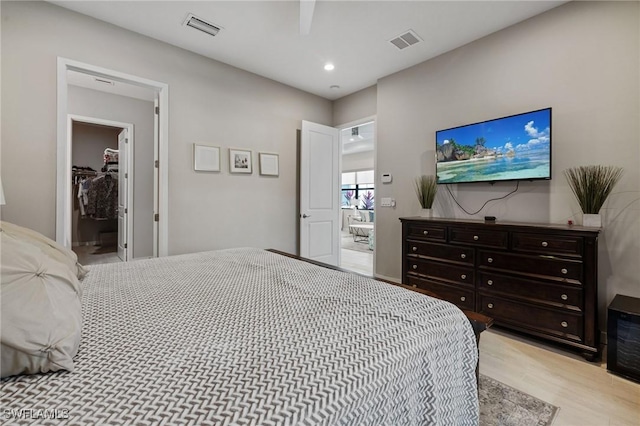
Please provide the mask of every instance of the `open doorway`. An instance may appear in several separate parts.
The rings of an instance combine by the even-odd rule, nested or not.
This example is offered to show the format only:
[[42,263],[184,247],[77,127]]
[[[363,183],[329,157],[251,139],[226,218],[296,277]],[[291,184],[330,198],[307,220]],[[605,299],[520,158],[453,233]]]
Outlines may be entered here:
[[130,260],[133,253],[133,173],[132,162],[126,161],[132,157],[133,145],[133,124],[72,115],[69,119],[72,159],[72,192],[74,196],[71,209],[72,250],[76,253],[81,264],[111,263]]
[[[126,158],[129,166],[124,173],[121,166],[123,160],[121,152],[118,172],[120,185],[129,177],[127,197],[119,199],[117,208],[119,228],[125,223],[134,223],[127,228],[127,233],[118,232],[116,246],[121,258],[126,259],[162,256],[168,255],[168,85],[163,83],[63,58],[58,58],[57,87],[58,91],[57,110],[57,143],[58,147],[57,166],[56,241],[66,247],[72,248],[75,242],[72,235],[73,217],[73,204],[78,193],[74,193],[72,125],[74,116],[92,117],[100,125],[118,128],[129,128],[129,137],[119,132],[118,149],[122,150],[122,144],[135,139],[139,142]],[[135,107],[135,111],[144,111],[146,127],[144,138],[139,132],[144,126],[140,125],[129,105],[136,103],[144,102],[144,107]],[[84,78],[102,87],[87,87],[75,78]],[[135,212],[126,217],[120,213],[130,213],[135,204]],[[127,103],[120,102],[116,98],[130,99]],[[114,125],[105,122],[110,120],[122,123]],[[149,98],[135,100],[138,95]],[[118,92],[118,88],[124,88],[126,93]],[[142,156],[138,149],[146,149]],[[133,183],[133,169],[137,176]]]
[[341,154],[341,267],[356,272],[370,276],[374,276],[375,230],[375,122],[371,120],[365,120],[359,123],[343,126],[340,132]]

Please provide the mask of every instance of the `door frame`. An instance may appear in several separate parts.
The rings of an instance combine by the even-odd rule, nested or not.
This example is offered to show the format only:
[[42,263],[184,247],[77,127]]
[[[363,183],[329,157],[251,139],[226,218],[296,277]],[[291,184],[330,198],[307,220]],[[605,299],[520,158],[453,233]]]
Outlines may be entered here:
[[67,71],[71,70],[95,76],[151,89],[156,92],[156,99],[159,105],[158,120],[159,131],[154,146],[157,153],[157,167],[154,174],[154,182],[157,182],[157,193],[153,194],[158,201],[154,209],[154,215],[158,214],[158,222],[154,221],[154,229],[157,229],[157,241],[154,241],[154,248],[157,247],[158,256],[168,256],[168,156],[169,86],[164,83],[76,61],[58,56],[57,61],[57,183],[56,206],[56,242],[71,249],[71,202],[72,198],[71,189],[71,147],[69,138],[68,117],[68,92]]
[[[377,115],[373,115],[335,126],[341,132],[346,129],[372,122],[374,123],[373,151],[374,159],[374,187],[377,188],[381,183],[378,178],[377,169],[377,136],[378,132],[377,125]],[[340,149],[339,172],[340,173],[339,181],[341,184],[341,175],[343,171],[342,156],[342,137],[340,137]],[[373,264],[372,277],[377,277],[376,268],[377,250],[374,249],[373,254]],[[378,228],[377,221],[379,216],[376,212],[377,206],[374,210],[374,229],[376,230],[375,237],[375,243],[377,246],[377,232]]]
[[[73,147],[73,138],[72,129],[74,123],[80,123],[93,124],[119,128],[128,131],[128,143],[126,144],[127,154],[127,170],[124,171],[127,173],[127,226],[127,252],[126,261],[131,260],[133,251],[133,240],[132,236],[134,203],[133,196],[133,190],[134,174],[133,161],[134,151],[133,147],[134,143],[134,124],[72,114],[68,114],[68,124],[67,133],[68,145],[71,151]],[[69,233],[65,236],[69,241],[72,239],[71,232],[72,221],[66,230]],[[71,178],[65,182],[69,187],[69,192],[72,189]],[[71,212],[69,212],[69,220],[72,220]],[[72,198],[74,193],[71,193]]]

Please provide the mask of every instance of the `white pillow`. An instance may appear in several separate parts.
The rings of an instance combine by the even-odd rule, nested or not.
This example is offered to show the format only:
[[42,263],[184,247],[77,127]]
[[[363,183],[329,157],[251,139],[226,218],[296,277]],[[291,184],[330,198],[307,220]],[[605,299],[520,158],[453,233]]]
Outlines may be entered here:
[[63,263],[68,266],[73,273],[81,280],[86,275],[87,271],[78,261],[77,256],[73,251],[65,247],[37,232],[28,228],[26,228],[7,222],[0,222],[0,231],[15,238],[32,244],[37,246],[46,254]]
[[43,251],[40,244],[21,240],[5,232],[0,232],[1,268],[1,305],[0,309],[1,321],[0,341],[1,345],[1,376],[5,377],[13,375],[43,373],[60,370],[74,370],[73,358],[77,352],[81,336],[81,305],[80,300],[81,288],[77,277],[64,262],[58,260]]

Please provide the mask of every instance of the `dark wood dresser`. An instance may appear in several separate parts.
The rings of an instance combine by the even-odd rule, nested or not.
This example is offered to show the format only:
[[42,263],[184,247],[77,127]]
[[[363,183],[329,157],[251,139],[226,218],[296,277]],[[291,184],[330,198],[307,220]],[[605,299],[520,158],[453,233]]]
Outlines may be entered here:
[[403,233],[403,270],[402,279],[404,284],[430,291],[466,310],[478,312],[493,318],[496,325],[567,345],[579,350],[587,360],[597,360],[600,356],[597,306],[597,244],[599,229],[574,226],[496,222],[492,223],[468,220],[411,218],[401,218]]

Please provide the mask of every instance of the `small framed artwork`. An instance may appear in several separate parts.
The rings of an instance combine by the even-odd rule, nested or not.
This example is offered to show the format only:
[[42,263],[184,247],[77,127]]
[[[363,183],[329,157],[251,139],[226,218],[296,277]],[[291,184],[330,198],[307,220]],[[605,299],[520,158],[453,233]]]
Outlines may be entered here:
[[252,151],[248,150],[235,149],[229,148],[229,169],[231,173],[241,173],[252,174]]
[[216,172],[220,171],[220,147],[193,144],[194,160],[194,171]]
[[279,176],[279,159],[278,154],[268,153],[259,153],[259,159],[260,175],[267,176]]

